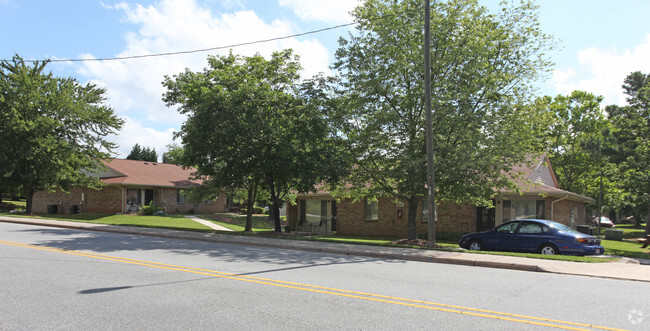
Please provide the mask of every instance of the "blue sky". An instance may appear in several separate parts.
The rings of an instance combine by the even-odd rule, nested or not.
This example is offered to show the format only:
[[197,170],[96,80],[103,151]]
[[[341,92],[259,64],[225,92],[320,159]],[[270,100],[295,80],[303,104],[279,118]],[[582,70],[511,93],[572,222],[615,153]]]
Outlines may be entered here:
[[[0,59],[10,59],[15,52],[26,59],[42,59],[99,58],[201,49],[294,34],[351,22],[350,12],[356,0],[182,0],[0,0]],[[541,93],[548,95],[567,94],[578,88],[605,97],[604,105],[625,103],[620,87],[626,75],[637,69],[650,74],[650,0],[538,0],[542,30],[558,39],[558,49],[549,54],[556,64],[549,79],[537,83]],[[161,100],[163,90],[161,83],[164,75],[173,75],[187,68],[199,71],[205,64],[207,53],[123,61],[103,61],[76,63],[51,63],[48,69],[60,76],[75,76],[82,82],[91,81],[106,87],[110,104],[119,116],[128,120],[120,135],[112,138],[121,146],[117,151],[123,158],[135,143],[156,148],[160,155],[172,140],[172,133],[179,128],[184,118],[173,109],[165,107]],[[327,68],[333,62],[338,37],[347,35],[349,27],[331,31],[234,49],[235,53],[250,55],[258,52],[266,56],[277,50],[291,47],[301,56],[306,78]],[[496,8],[499,0],[478,0],[490,8]]]

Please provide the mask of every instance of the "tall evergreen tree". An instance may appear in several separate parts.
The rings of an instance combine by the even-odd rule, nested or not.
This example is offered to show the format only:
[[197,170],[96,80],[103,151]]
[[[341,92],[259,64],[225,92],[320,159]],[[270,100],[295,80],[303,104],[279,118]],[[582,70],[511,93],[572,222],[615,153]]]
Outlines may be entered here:
[[157,152],[149,147],[141,147],[137,142],[132,148],[131,152],[125,159],[136,160],[154,162],[158,162],[158,157]]

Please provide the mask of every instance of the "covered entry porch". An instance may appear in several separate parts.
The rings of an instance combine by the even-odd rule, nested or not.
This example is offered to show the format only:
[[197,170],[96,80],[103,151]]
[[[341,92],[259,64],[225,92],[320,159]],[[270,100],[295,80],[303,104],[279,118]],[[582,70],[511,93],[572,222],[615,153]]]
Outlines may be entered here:
[[292,208],[297,222],[295,227],[295,231],[300,232],[304,232],[318,234],[330,234],[337,231],[337,205],[336,200],[329,198],[318,198],[314,198],[297,200],[297,208]]

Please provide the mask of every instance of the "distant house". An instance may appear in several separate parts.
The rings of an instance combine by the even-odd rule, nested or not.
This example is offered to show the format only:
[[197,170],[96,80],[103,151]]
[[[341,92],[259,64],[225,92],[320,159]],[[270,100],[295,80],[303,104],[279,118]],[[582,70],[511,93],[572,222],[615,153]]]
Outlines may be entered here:
[[[467,204],[457,204],[443,203],[438,206],[436,229],[441,232],[465,233],[486,230],[513,219],[530,218],[548,219],[574,227],[586,223],[585,205],[595,202],[593,199],[560,189],[550,161],[546,156],[542,156],[533,166],[521,165],[514,168],[513,173],[522,173],[524,177],[516,182],[523,193],[521,195],[513,192],[498,192],[493,200],[494,208],[477,207]],[[344,235],[401,237],[405,237],[407,233],[408,204],[406,200],[397,201],[387,198],[381,198],[376,201],[366,200],[354,202],[350,199],[343,199],[339,201],[327,191],[298,195],[296,205],[289,205],[287,211],[287,220],[291,230],[317,232],[334,231]],[[428,222],[426,199],[419,203],[416,221],[418,234],[427,234]]]
[[88,174],[99,178],[106,185],[100,189],[74,188],[68,193],[58,190],[52,193],[44,192],[37,192],[34,197],[33,211],[43,213],[47,212],[62,213],[84,212],[93,213],[124,213],[137,212],[140,205],[147,205],[151,202],[157,206],[163,207],[167,213],[206,213],[223,212],[225,204],[225,198],[220,194],[217,200],[204,201],[199,203],[191,203],[184,198],[183,190],[193,186],[198,186],[202,182],[190,178],[195,169],[191,168],[185,169],[180,165],[120,159],[113,159],[103,162],[107,168],[105,172]]

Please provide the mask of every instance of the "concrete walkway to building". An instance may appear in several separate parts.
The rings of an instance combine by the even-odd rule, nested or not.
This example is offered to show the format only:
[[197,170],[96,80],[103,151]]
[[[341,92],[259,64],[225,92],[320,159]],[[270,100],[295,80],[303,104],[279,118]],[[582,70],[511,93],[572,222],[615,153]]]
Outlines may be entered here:
[[184,215],[185,217],[204,225],[211,228],[215,230],[224,231],[234,231],[232,230],[227,228],[196,216],[190,215]]
[[22,218],[0,216],[0,222],[5,222],[96,231],[110,232],[219,243],[307,251],[334,254],[362,256],[385,259],[396,259],[425,262],[453,264],[477,267],[486,267],[535,272],[543,272],[605,278],[650,282],[650,265],[644,265],[635,260],[627,258],[621,258],[614,262],[592,263],[586,263],[494,255],[468,253],[460,251],[446,251],[391,247],[294,240],[277,238],[232,235],[221,233],[212,233],[153,228],[108,225],[54,220]]

